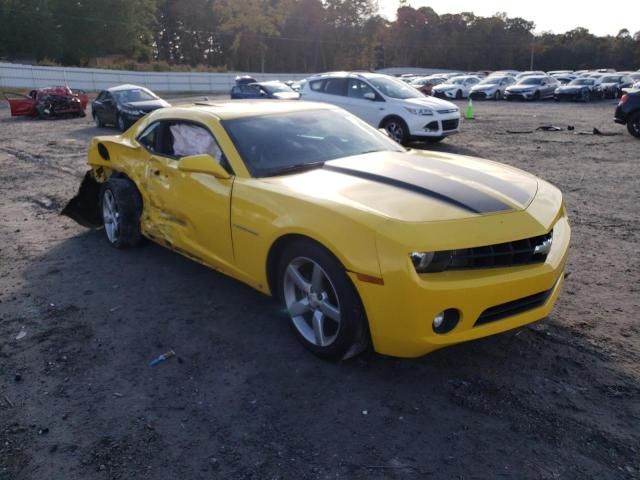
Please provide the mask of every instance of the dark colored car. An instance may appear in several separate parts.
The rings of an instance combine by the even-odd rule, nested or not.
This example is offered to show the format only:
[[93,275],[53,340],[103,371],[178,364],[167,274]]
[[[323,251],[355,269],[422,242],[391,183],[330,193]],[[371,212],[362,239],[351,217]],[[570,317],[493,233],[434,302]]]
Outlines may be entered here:
[[615,111],[615,122],[621,124],[626,125],[630,134],[640,139],[640,89],[637,90],[632,90],[623,95]]
[[43,119],[64,117],[84,117],[88,98],[86,92],[79,90],[73,91],[67,86],[56,86],[33,90],[27,95],[23,95],[12,93],[5,93],[4,95],[10,106],[11,116],[36,116]]
[[621,97],[622,89],[631,87],[634,83],[633,78],[627,75],[614,74],[604,76],[601,81],[600,89],[604,98],[617,98]]
[[145,115],[154,110],[170,106],[170,104],[149,90],[143,87],[134,85],[120,85],[100,92],[96,99],[92,104],[92,113],[96,126],[102,127],[108,124],[114,125],[123,132]]
[[601,94],[597,87],[596,79],[590,78],[578,78],[573,80],[568,85],[563,85],[557,88],[554,93],[554,100],[559,101],[565,100],[572,101],[582,101],[587,102],[595,98],[601,98]]
[[236,85],[231,89],[230,95],[231,99],[277,99],[296,100],[300,98],[300,93],[295,91],[284,83],[279,81],[270,81],[268,82],[259,82]]

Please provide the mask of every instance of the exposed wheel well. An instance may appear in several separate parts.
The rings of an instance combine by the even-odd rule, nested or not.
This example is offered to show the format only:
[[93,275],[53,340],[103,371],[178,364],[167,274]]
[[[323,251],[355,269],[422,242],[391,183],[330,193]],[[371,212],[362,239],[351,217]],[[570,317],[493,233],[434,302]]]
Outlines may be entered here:
[[312,238],[301,234],[287,234],[278,238],[272,245],[267,256],[266,266],[267,278],[268,283],[271,294],[274,298],[278,296],[278,284],[277,280],[278,274],[278,263],[286,247],[292,243],[298,241],[305,241],[317,244],[328,252],[342,265],[342,263],[338,257],[325,246],[323,244]]
[[394,114],[390,114],[382,119],[378,127],[378,128],[382,128],[387,121],[392,119],[396,119],[399,120],[406,125],[406,122],[398,115]]

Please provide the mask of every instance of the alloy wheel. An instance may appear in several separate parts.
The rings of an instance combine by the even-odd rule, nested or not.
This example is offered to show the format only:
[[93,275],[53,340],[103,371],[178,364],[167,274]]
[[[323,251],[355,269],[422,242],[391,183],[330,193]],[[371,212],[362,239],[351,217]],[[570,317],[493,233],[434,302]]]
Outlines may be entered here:
[[386,130],[392,138],[394,140],[399,143],[403,142],[404,136],[404,130],[402,125],[398,122],[394,121],[386,122],[385,128]]
[[319,347],[326,347],[332,344],[336,339],[340,330],[341,322],[341,315],[340,304],[335,287],[329,276],[321,266],[312,259],[304,257],[296,257],[287,265],[283,280],[283,291],[285,303],[294,327],[308,342]]
[[118,241],[120,234],[120,216],[117,204],[113,194],[108,188],[104,192],[102,202],[102,209],[103,223],[107,237],[110,243],[115,243]]

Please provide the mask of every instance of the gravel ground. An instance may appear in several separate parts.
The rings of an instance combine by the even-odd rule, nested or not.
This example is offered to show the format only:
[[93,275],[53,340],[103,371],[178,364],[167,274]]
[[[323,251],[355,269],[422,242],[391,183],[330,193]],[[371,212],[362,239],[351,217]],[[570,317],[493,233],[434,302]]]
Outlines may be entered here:
[[[415,360],[400,360],[369,354],[336,365],[314,358],[295,341],[273,301],[241,284],[153,244],[127,252],[109,248],[101,232],[90,232],[57,213],[75,193],[85,169],[85,148],[90,137],[110,131],[96,129],[88,118],[50,122],[10,118],[5,107],[0,112],[0,480],[49,479],[304,479],[308,478],[385,479],[640,479],[639,265],[638,174],[640,143],[612,122],[613,102],[582,104],[475,103],[477,120],[463,124],[463,133],[438,145],[436,149],[495,159],[525,169],[562,188],[574,228],[566,289],[549,319],[519,330],[447,349]],[[615,136],[581,135],[568,131],[509,134],[507,130],[528,131],[548,123],[589,133],[596,127]],[[149,360],[173,347],[178,356],[149,368]]]

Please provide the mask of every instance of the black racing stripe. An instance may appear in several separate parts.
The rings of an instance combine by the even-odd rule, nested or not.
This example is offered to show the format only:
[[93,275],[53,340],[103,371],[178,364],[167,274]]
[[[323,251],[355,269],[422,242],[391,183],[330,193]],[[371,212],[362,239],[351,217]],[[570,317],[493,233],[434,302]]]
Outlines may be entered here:
[[403,189],[434,198],[441,201],[473,213],[489,213],[512,210],[510,206],[480,191],[467,186],[462,183],[451,180],[432,174],[409,169],[396,165],[383,167],[381,172],[377,173],[357,168],[349,168],[333,165],[325,165],[323,169],[354,176]]
[[524,206],[528,204],[533,194],[522,188],[509,182],[489,174],[462,166],[453,164],[438,159],[430,158],[425,163],[426,168],[431,168],[435,165],[437,170],[457,176],[464,179],[472,180],[476,180],[486,185],[494,190],[519,203]]

